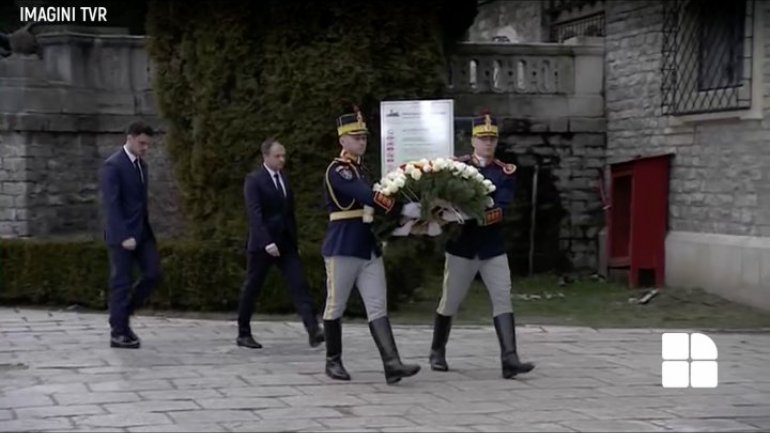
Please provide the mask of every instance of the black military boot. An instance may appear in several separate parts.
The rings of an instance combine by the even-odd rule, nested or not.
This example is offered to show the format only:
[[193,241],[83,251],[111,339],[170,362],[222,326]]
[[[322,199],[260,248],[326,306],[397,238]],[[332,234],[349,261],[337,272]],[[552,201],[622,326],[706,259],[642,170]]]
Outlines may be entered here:
[[526,362],[521,362],[517,354],[516,343],[515,326],[513,313],[505,313],[494,317],[494,323],[500,346],[501,351],[502,373],[503,378],[508,379],[515,377],[518,373],[526,373],[530,371],[534,368],[534,364]]
[[344,367],[341,360],[342,346],[341,335],[342,337],[341,326],[341,318],[334,320],[324,320],[324,332],[326,343],[326,360],[325,373],[332,379],[349,381],[351,379]]
[[446,346],[451,329],[452,317],[450,316],[446,316],[436,313],[435,316],[433,337],[429,359],[431,369],[435,371],[448,371],[448,366],[445,355]]
[[388,317],[382,317],[369,322],[370,331],[382,357],[387,384],[393,384],[398,382],[403,378],[412,376],[418,373],[420,369],[420,365],[410,364],[403,364],[400,359],[394,339],[391,326]]

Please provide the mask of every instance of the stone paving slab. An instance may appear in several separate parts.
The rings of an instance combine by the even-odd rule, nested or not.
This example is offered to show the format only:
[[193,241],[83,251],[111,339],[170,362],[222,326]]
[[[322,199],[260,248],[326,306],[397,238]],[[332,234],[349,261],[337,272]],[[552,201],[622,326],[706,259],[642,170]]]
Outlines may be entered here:
[[324,347],[309,348],[300,322],[254,322],[253,328],[264,349],[254,351],[234,346],[235,322],[138,316],[133,328],[142,339],[142,350],[109,349],[107,315],[32,309],[0,308],[0,431],[117,431],[121,432],[178,431],[418,431],[765,431],[770,428],[770,333],[709,333],[719,349],[719,387],[715,389],[665,389],[661,387],[661,336],[662,329],[601,329],[537,326],[518,328],[521,357],[537,364],[535,371],[516,380],[501,379],[497,341],[492,326],[458,326],[453,329],[448,347],[449,373],[430,372],[426,358],[432,331],[427,327],[394,327],[402,359],[423,365],[421,373],[394,386],[385,383],[378,352],[365,324],[344,323],[344,361],[354,380],[348,383],[329,380],[323,373]]

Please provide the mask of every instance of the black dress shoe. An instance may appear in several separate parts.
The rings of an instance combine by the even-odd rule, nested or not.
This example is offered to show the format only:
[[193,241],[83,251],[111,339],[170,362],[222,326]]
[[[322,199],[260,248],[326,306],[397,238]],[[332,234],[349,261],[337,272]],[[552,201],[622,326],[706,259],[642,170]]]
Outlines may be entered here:
[[140,342],[140,341],[139,337],[135,334],[131,328],[128,328],[126,334],[126,335],[130,340]]
[[253,336],[239,336],[236,341],[237,345],[241,347],[245,347],[254,349],[258,349],[263,347],[261,344],[254,340]]
[[309,331],[309,345],[312,347],[317,347],[325,341],[324,331],[317,327],[314,331]]
[[114,348],[137,349],[141,346],[139,340],[132,340],[129,336],[125,335],[118,335],[116,336],[112,336],[110,342],[110,347]]

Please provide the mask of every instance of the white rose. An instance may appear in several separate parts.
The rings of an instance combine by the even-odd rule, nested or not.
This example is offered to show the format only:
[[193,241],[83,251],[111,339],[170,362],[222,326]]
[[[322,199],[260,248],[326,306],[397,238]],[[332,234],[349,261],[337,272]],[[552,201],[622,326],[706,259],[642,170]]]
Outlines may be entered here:
[[389,196],[393,194],[398,190],[396,186],[392,184],[390,184],[381,192],[387,196]]
[[433,167],[429,164],[425,164],[427,165],[423,165],[422,170],[423,172],[428,173],[432,171],[433,171]]
[[411,177],[415,180],[419,180],[420,179],[422,175],[422,171],[416,169],[411,173]]
[[493,201],[492,197],[487,197],[487,208],[490,208],[494,206],[494,199]]
[[398,188],[400,188],[404,186],[406,181],[405,175],[404,177],[400,177],[398,178],[394,181],[394,185]]
[[419,164],[425,165],[429,164],[429,160],[425,158],[424,158],[419,161],[421,163]]
[[479,172],[474,166],[470,165],[466,165],[466,168],[465,168],[471,175],[475,175],[479,173]]
[[467,179],[469,179],[471,175],[468,171],[464,170],[463,170],[458,173],[464,178]]
[[382,189],[381,185],[379,183],[375,183],[372,188],[374,192],[380,192]]
[[488,185],[488,190],[490,193],[495,191],[496,190],[496,186],[493,184],[489,186]]
[[474,176],[475,180],[477,180],[479,182],[483,182],[485,180],[484,176],[480,173],[477,172]]
[[453,161],[441,158],[437,159],[437,165],[440,169],[441,170],[450,169],[454,166],[452,165]]
[[488,188],[494,184],[490,181],[491,180],[485,179],[481,182]]
[[464,171],[463,170],[465,164],[455,161],[453,161],[452,164],[452,169],[458,172]]
[[415,167],[412,163],[408,163],[405,168],[404,170],[407,174],[415,169]]

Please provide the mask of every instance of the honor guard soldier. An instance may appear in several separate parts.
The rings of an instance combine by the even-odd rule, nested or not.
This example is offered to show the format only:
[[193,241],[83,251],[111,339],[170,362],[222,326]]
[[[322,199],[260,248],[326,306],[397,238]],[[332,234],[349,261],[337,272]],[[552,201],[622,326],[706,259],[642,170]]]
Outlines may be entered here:
[[445,350],[451,328],[452,318],[457,312],[475,276],[479,272],[488,291],[493,309],[493,320],[501,351],[502,373],[504,378],[509,379],[520,373],[526,373],[534,368],[534,364],[521,362],[517,354],[515,326],[510,297],[511,289],[510,272],[501,225],[505,213],[513,201],[516,183],[516,165],[506,164],[494,158],[498,137],[498,127],[496,121],[486,112],[481,116],[473,119],[472,142],[474,153],[456,159],[460,161],[475,166],[485,178],[493,182],[496,188],[492,195],[493,207],[487,210],[483,221],[466,221],[458,238],[447,243],[445,251],[445,266],[442,296],[436,311],[433,338],[429,359],[432,370],[447,371],[448,367],[445,356]]
[[325,261],[327,298],[323,317],[327,353],[325,371],[328,376],[338,380],[351,380],[342,363],[341,320],[354,284],[358,289],[364,303],[371,334],[381,355],[387,384],[399,382],[402,378],[415,375],[420,369],[419,365],[403,364],[400,359],[388,317],[385,273],[381,250],[370,226],[372,208],[376,212],[401,212],[406,215],[419,215],[419,204],[409,204],[398,210],[393,199],[373,191],[367,174],[361,164],[361,159],[366,150],[368,130],[358,109],[354,107],[354,113],[343,115],[337,119],[339,142],[342,148],[341,154],[330,163],[326,170],[324,182],[324,196],[330,219],[322,248],[322,254]]

